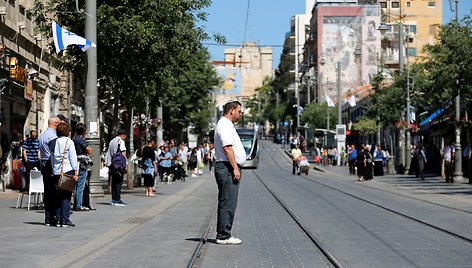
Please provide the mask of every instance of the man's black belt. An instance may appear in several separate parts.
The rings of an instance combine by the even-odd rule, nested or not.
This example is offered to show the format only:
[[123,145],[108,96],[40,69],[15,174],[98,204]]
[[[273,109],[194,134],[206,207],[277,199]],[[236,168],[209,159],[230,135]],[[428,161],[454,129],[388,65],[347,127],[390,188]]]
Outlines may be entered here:
[[[232,167],[231,163],[228,161],[218,161],[215,163],[222,163],[226,165],[228,165]],[[241,170],[241,165],[237,164],[237,165]]]

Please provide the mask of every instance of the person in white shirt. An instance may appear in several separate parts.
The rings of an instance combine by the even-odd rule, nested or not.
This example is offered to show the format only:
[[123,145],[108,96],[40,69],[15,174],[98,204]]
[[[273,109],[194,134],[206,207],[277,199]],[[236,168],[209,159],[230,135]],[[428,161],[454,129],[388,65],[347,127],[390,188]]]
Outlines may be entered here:
[[448,140],[446,143],[447,145],[444,147],[443,152],[443,156],[445,172],[445,179],[446,183],[453,183],[454,164],[455,156],[455,149],[451,141]]
[[182,162],[182,166],[185,172],[186,177],[187,176],[188,162],[188,147],[184,144],[186,143],[182,143],[179,150],[178,154],[181,162]]
[[231,245],[240,244],[241,240],[231,235],[231,233],[238,197],[239,184],[241,177],[241,166],[246,162],[246,154],[240,138],[233,124],[238,121],[242,113],[241,108],[241,103],[237,101],[230,101],[224,105],[224,115],[218,122],[215,129],[214,139],[215,149],[215,176],[219,191],[218,196],[217,236],[216,237],[216,244],[227,244]]
[[127,137],[126,131],[122,129],[119,129],[116,137],[110,141],[107,153],[105,157],[105,163],[108,168],[109,166],[109,187],[111,186],[112,199],[110,204],[113,206],[121,206],[123,207],[128,205],[121,200],[121,193],[123,181],[124,174],[117,173],[113,172],[110,166],[112,163],[113,156],[119,149],[126,158],[126,150],[125,141]]

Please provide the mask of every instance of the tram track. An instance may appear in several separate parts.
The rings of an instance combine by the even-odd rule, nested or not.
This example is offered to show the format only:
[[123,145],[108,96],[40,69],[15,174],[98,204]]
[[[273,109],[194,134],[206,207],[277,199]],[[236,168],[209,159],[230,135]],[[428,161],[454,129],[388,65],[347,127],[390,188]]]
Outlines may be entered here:
[[332,266],[338,268],[343,267],[340,262],[335,256],[330,249],[323,244],[302,222],[296,214],[280,199],[278,195],[275,194],[255,171],[252,171],[253,173],[263,185],[267,190],[290,216],[300,228],[303,232],[308,238],[320,251],[326,258]]
[[[339,189],[318,181],[316,181],[303,175],[301,175],[296,177],[304,180],[321,186],[328,189],[341,193],[350,197],[368,204],[393,214],[401,217],[415,222],[440,232],[461,240],[467,243],[472,245],[472,239],[457,233],[435,225],[409,215],[399,211],[374,202],[343,190]],[[432,202],[428,202],[424,200],[410,197],[409,196],[401,195],[402,197],[406,197],[413,200],[430,203],[432,205],[440,206],[444,208],[449,208],[462,213],[471,214],[470,212],[461,210],[446,206],[437,204]],[[282,170],[286,170],[274,159],[273,155],[269,154],[271,160]],[[305,190],[315,194],[314,192],[304,187]],[[384,191],[392,194],[396,194],[388,191]],[[287,174],[291,174],[288,171]],[[380,191],[382,190],[376,189]]]
[[207,242],[211,227],[213,225],[215,217],[216,217],[217,207],[215,206],[210,212],[205,222],[202,227],[200,232],[197,238],[198,238],[198,242],[196,247],[187,265],[187,268],[190,268],[195,267],[198,260],[201,256],[202,251],[204,246]]

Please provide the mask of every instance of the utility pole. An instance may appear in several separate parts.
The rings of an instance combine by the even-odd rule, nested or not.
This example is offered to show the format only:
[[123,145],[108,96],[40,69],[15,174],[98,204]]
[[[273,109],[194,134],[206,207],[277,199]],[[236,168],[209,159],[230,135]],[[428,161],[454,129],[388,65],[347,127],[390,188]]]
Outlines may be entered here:
[[[299,83],[299,39],[300,41],[299,32],[299,16],[295,15],[296,22],[295,23],[295,93],[297,104],[296,110],[297,128],[300,126],[300,119],[299,110],[300,104]],[[295,133],[297,133],[297,129],[295,129]]]
[[[97,47],[90,47],[87,51],[87,74],[85,96],[85,109],[87,132],[86,140],[93,151],[92,160],[94,164],[91,168],[92,169],[92,173],[90,181],[90,192],[93,196],[100,197],[104,196],[104,193],[100,179],[100,169],[101,163],[100,152],[100,139],[99,132],[97,90]],[[86,0],[85,5],[85,10],[86,14],[85,19],[85,38],[97,44],[96,17],[96,0]]]
[[336,127],[337,147],[337,149],[336,147],[338,153],[337,158],[337,165],[339,166],[341,162],[340,155],[341,148],[344,147],[345,142],[345,133],[341,134],[344,135],[344,136],[341,136],[340,129],[341,127],[342,129],[342,104],[341,99],[342,99],[341,95],[342,91],[341,86],[341,63],[339,60],[337,63],[337,80],[338,100],[338,126]]

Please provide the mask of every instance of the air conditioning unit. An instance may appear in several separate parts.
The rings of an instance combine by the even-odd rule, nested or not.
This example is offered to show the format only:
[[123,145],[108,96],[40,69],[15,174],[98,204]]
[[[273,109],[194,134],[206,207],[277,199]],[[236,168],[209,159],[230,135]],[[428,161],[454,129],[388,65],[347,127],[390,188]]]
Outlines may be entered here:
[[0,6],[0,15],[4,16],[7,15],[6,8],[5,6]]

